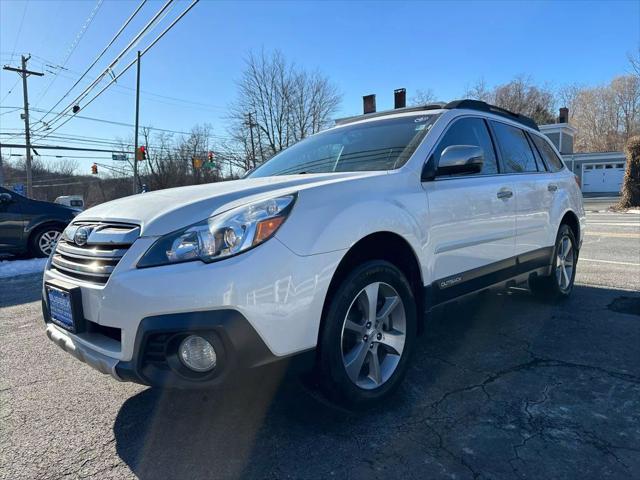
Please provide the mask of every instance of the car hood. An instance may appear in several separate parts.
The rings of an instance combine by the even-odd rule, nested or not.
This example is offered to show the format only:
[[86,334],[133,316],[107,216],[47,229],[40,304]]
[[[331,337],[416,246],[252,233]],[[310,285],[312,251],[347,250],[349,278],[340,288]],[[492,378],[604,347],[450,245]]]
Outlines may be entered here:
[[141,228],[141,236],[159,236],[180,229],[240,205],[265,198],[282,195],[337,182],[343,182],[358,178],[386,174],[386,172],[349,172],[345,173],[311,174],[253,178],[167,189],[129,196],[98,205],[83,212],[76,217],[74,221],[108,221],[138,224]]

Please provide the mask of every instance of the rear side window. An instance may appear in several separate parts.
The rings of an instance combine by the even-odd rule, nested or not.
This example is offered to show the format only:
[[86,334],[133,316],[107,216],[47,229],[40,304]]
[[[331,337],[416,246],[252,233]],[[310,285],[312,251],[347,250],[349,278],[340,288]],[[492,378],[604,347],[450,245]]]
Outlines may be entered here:
[[538,171],[534,155],[524,133],[521,129],[499,122],[492,121],[492,126],[496,135],[497,142],[501,153],[501,157],[504,173],[513,173],[536,172]]
[[537,135],[531,135],[532,139],[540,154],[543,158],[546,164],[552,172],[556,172],[562,170],[564,166],[561,160],[547,141]]
[[498,172],[496,158],[492,141],[490,137],[484,120],[477,118],[464,118],[455,122],[447,131],[436,148],[434,155],[434,159],[438,162],[443,151],[448,147],[454,145],[467,145],[478,146],[482,148],[484,152],[484,162],[481,174],[494,174]]

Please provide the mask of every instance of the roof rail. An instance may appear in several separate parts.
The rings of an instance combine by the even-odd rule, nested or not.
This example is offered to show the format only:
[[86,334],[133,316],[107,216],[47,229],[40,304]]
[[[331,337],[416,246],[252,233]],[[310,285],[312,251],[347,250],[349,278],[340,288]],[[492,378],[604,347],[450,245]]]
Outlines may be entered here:
[[531,118],[524,115],[518,114],[497,106],[489,104],[483,101],[467,99],[458,100],[447,103],[443,108],[448,109],[467,109],[481,111],[498,115],[511,119],[528,127],[539,131],[537,123]]
[[445,108],[445,103],[435,103],[431,104],[407,107],[384,111],[376,112],[337,119],[335,121],[336,126],[348,124],[356,121],[390,115],[397,113],[403,113],[416,111],[433,110]]
[[444,109],[464,109],[475,110],[498,115],[510,119],[535,130],[539,130],[537,123],[531,118],[482,101],[469,99],[463,99],[445,103],[435,103],[402,108],[347,117],[335,120],[335,125],[338,126],[348,124],[357,121],[390,115],[397,113],[402,113],[418,111]]

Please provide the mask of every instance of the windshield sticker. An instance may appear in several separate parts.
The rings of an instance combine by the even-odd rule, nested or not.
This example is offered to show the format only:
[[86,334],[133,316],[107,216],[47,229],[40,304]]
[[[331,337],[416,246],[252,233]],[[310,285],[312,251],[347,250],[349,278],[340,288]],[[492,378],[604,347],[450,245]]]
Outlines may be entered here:
[[414,122],[419,123],[424,122],[428,120],[428,116],[422,116],[415,119]]
[[427,124],[420,124],[415,127],[415,131],[419,131],[424,130],[427,126]]

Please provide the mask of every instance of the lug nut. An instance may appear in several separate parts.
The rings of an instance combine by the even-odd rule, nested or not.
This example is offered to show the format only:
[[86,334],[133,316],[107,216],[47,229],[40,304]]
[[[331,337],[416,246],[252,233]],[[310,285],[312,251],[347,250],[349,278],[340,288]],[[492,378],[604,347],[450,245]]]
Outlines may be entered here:
[[366,324],[366,328],[371,328],[371,322],[367,322]]
[[377,334],[377,338],[379,341],[382,337],[382,334],[380,333]]
[[363,340],[363,341],[367,342],[365,341],[368,341],[368,336],[366,335],[364,335]]

